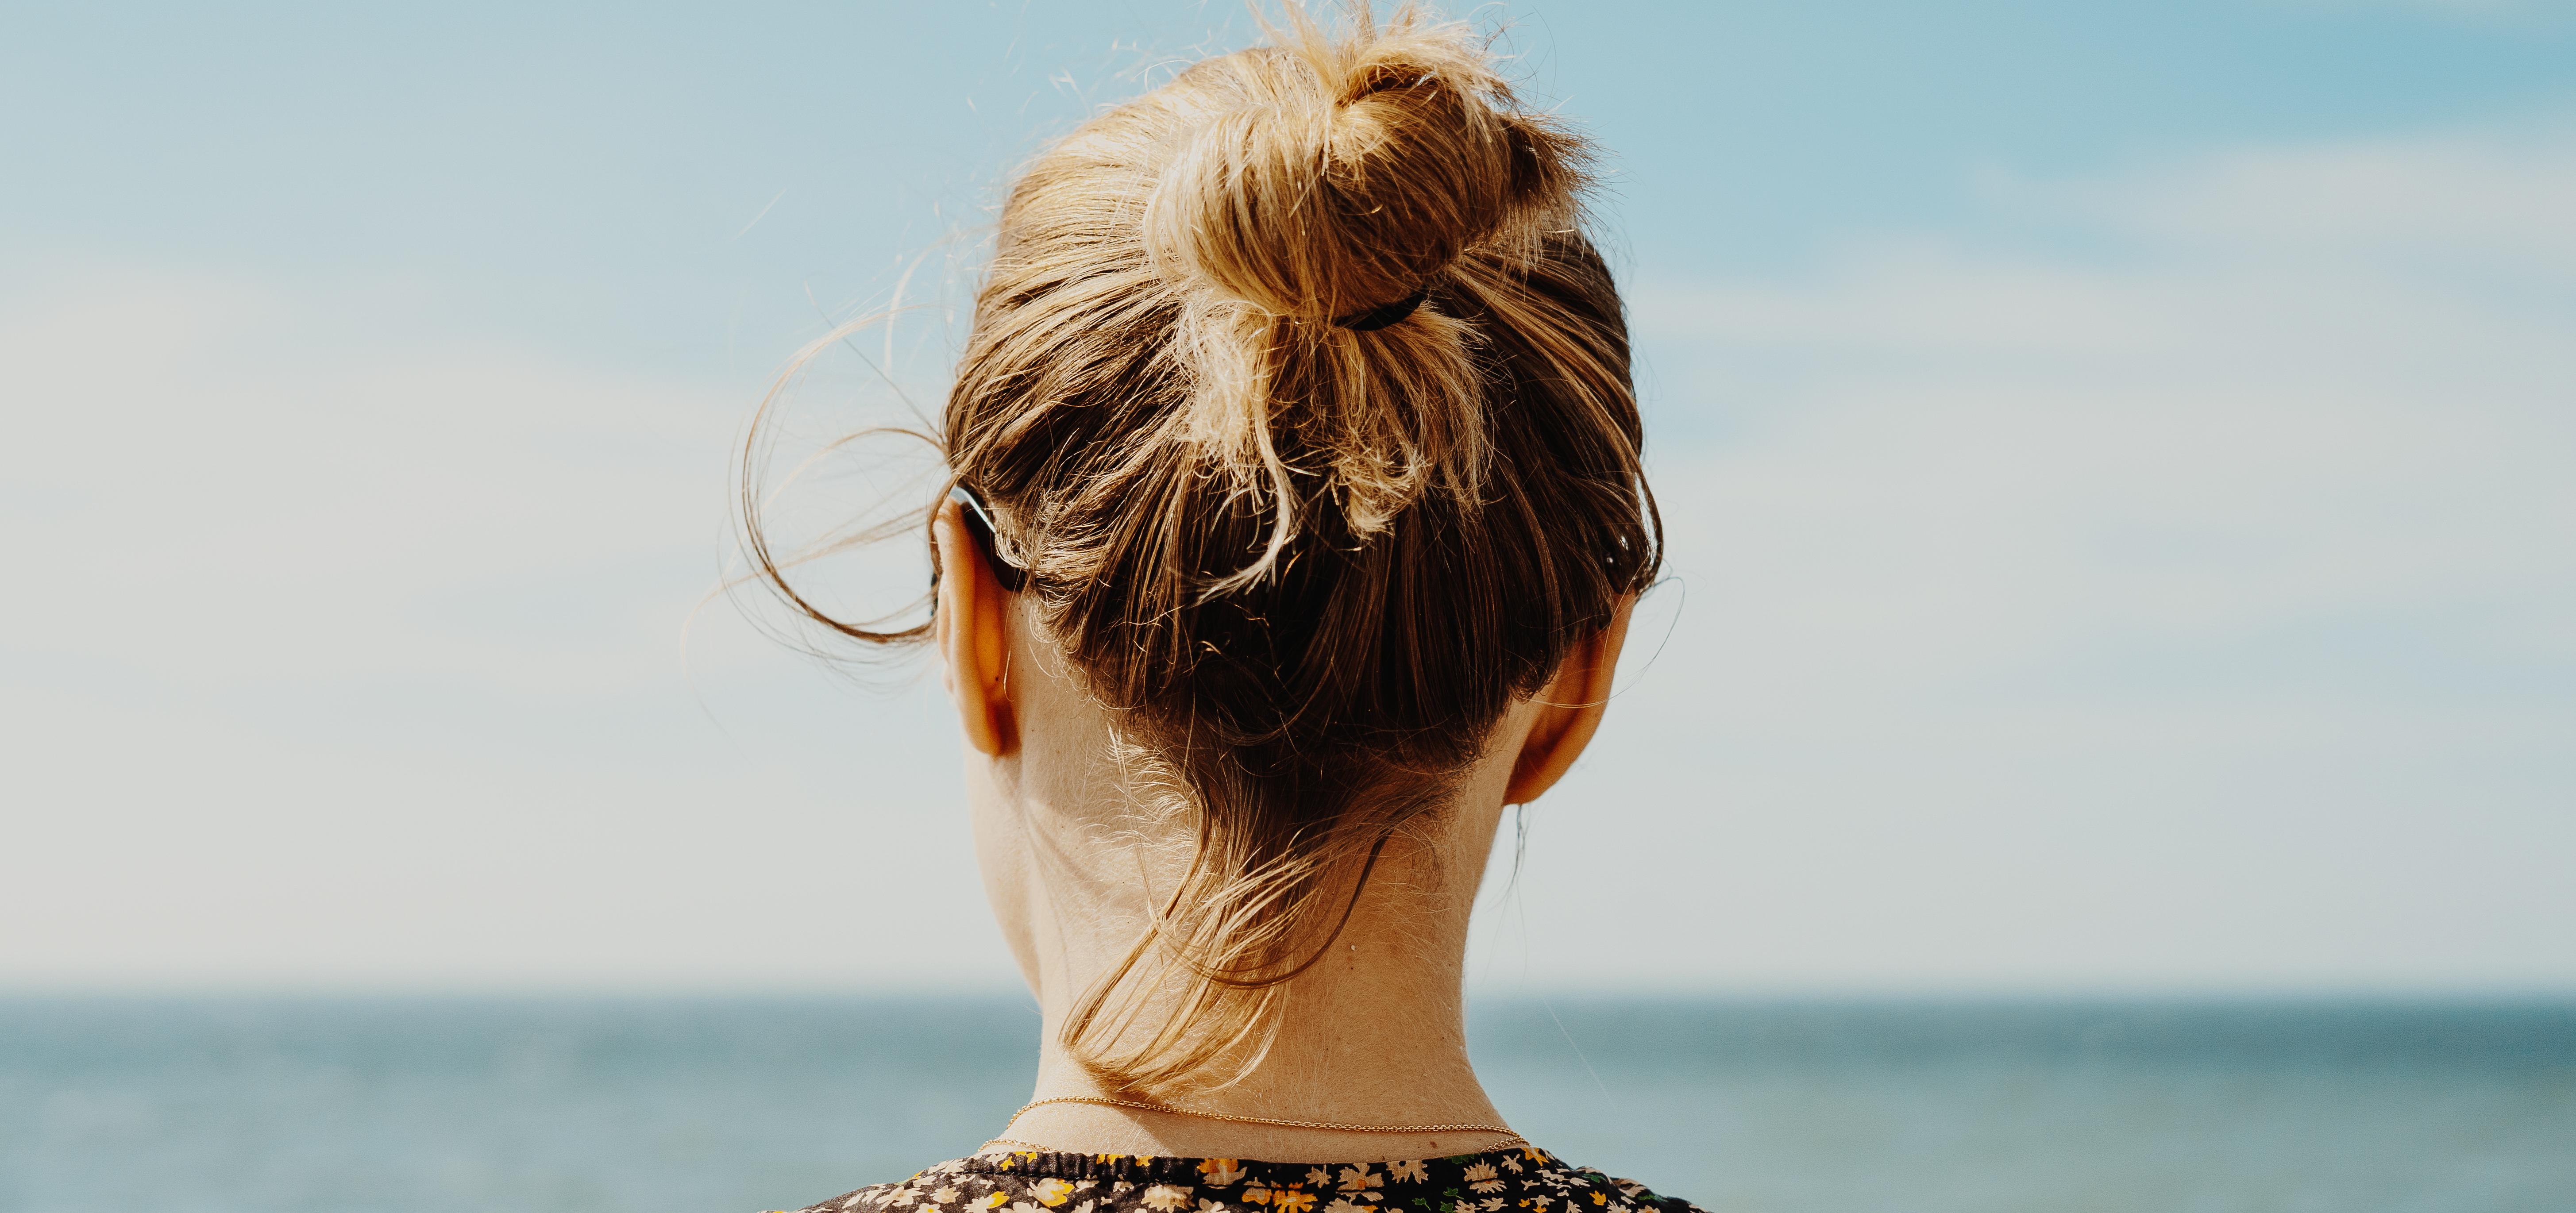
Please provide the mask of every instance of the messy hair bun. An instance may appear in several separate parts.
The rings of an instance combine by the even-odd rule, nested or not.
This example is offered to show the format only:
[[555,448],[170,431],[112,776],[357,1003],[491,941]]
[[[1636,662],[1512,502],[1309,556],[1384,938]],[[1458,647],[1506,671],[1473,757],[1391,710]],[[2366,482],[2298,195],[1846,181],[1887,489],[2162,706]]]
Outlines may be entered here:
[[[1063,1042],[1113,1089],[1169,1092],[1257,1056],[1277,996],[1331,942],[1387,842],[1416,817],[1438,811],[1509,705],[1540,690],[1568,652],[1656,576],[1662,536],[1644,480],[1623,310],[1609,272],[1582,227],[1585,144],[1566,127],[1522,108],[1474,33],[1407,5],[1381,25],[1355,0],[1341,29],[1328,30],[1292,3],[1268,45],[1210,59],[1078,128],[1026,165],[1009,192],[940,435],[951,471],[990,507],[1001,557],[1026,571],[1026,608],[1091,694],[1116,712],[1138,788],[1171,789],[1171,810],[1195,826],[1196,855],[1130,956],[1088,992],[1062,1027]],[[819,621],[866,642],[918,641],[926,628],[879,632],[811,609],[764,556],[763,573]]]
[[[1326,478],[1354,532],[1375,533],[1423,491],[1436,488],[1469,500],[1480,489],[1489,448],[1472,328],[1422,304],[1469,249],[1503,261],[1529,256],[1545,233],[1574,227],[1581,144],[1517,107],[1481,48],[1456,29],[1403,20],[1380,34],[1335,41],[1292,8],[1290,34],[1277,45],[1201,63],[1173,85],[1181,131],[1146,197],[1142,234],[1150,263],[1179,303],[1178,341],[1189,357],[1188,435],[1246,491],[1266,492],[1276,512],[1269,544],[1226,585],[1257,579],[1284,550],[1299,524],[1291,470],[1271,432],[1283,397],[1328,404],[1296,418],[1320,465],[1296,470]],[[1382,308],[1381,326],[1362,327],[1348,319]]]

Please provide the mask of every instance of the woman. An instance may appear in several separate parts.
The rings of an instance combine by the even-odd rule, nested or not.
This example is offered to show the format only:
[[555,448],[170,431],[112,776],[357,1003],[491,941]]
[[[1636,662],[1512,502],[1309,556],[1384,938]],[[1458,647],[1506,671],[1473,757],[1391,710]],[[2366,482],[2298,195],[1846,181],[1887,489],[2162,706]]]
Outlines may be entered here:
[[1405,11],[1381,28],[1356,4],[1349,28],[1332,34],[1295,9],[1269,46],[1211,59],[1081,127],[1033,161],[1010,191],[943,426],[953,491],[931,518],[935,598],[929,623],[890,633],[832,619],[801,599],[763,555],[767,578],[817,619],[858,640],[935,647],[968,744],[967,783],[986,891],[1045,1017],[1035,1096],[979,1154],[815,1205],[819,1209],[1315,1212],[1691,1208],[1560,1161],[1514,1134],[1480,1088],[1463,1047],[1461,980],[1469,911],[1505,806],[1538,798],[1571,766],[1599,724],[1634,597],[1656,576],[1661,533],[1645,483],[1621,301],[1582,224],[1585,146],[1565,127],[1520,108],[1468,31]]

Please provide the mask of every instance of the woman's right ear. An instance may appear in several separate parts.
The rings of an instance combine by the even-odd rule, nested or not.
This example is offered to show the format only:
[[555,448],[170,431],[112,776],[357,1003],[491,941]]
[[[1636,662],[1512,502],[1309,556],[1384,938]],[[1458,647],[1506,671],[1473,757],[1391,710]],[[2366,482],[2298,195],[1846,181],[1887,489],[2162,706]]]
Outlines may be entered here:
[[944,667],[944,681],[958,711],[966,740],[979,752],[999,759],[1015,749],[1015,716],[1008,696],[1008,599],[967,528],[960,503],[944,500],[933,519],[932,535],[940,571],[935,592],[933,633]]

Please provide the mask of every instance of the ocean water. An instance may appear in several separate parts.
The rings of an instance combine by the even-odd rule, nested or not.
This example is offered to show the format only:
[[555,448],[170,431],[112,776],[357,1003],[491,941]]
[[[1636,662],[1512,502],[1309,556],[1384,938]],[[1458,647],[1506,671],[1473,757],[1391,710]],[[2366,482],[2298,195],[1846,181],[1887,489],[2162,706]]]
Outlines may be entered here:
[[[1472,1048],[1500,1107],[1537,1144],[1717,1210],[1792,1213],[2576,1212],[2576,1004],[1523,1001],[1479,1004],[1471,1019]],[[0,1211],[32,1213],[614,1210],[733,1213],[798,1205],[971,1150],[1025,1097],[1037,1023],[1026,1004],[1007,1000],[16,999],[0,1000]]]

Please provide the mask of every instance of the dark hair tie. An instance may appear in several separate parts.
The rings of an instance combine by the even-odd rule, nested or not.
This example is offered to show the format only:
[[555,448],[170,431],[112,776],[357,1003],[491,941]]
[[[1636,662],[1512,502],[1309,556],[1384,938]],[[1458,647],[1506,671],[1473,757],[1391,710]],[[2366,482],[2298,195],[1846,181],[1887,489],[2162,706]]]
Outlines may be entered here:
[[1406,297],[1378,307],[1334,319],[1331,323],[1336,327],[1357,332],[1373,331],[1387,327],[1408,317],[1425,301],[1430,288],[1427,284]]

